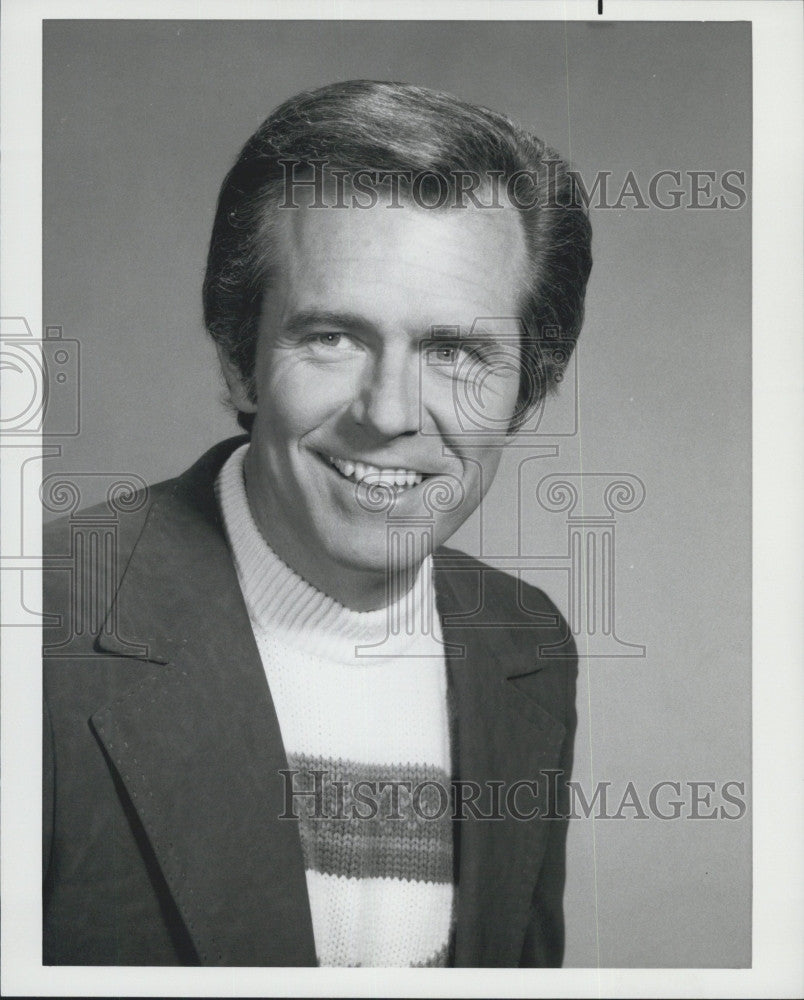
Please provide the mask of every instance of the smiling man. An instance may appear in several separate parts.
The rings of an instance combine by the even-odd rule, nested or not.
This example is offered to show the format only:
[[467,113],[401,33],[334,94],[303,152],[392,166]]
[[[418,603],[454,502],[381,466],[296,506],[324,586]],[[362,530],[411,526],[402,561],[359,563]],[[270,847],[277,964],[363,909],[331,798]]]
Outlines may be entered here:
[[[46,640],[44,962],[54,964],[373,965],[558,965],[563,953],[564,797],[573,754],[575,664],[565,622],[545,594],[443,545],[481,502],[495,476],[503,448],[559,373],[579,332],[590,261],[588,220],[574,196],[566,165],[542,143],[494,112],[409,85],[352,81],[293,98],[275,111],[248,142],[220,191],[204,289],[205,315],[245,437],[223,442],[178,479],[153,487],[125,516],[100,626],[91,633],[70,620],[71,593],[64,574],[50,573],[46,605],[62,622]],[[565,340],[561,361],[539,348],[546,336]],[[63,551],[63,525],[52,528],[46,550]],[[58,652],[79,633],[83,646],[68,658]],[[88,559],[83,586],[99,588]]]
[[[515,365],[500,365],[499,351],[492,353],[488,369],[467,363],[460,340],[430,345],[422,358],[421,344],[445,324],[469,333],[478,317],[515,317],[525,279],[525,241],[515,208],[493,211],[469,205],[458,211],[430,211],[409,203],[392,210],[381,202],[369,208],[316,210],[306,205],[281,214],[276,237],[279,266],[262,304],[252,393],[224,346],[219,350],[233,401],[241,412],[256,414],[245,464],[250,506],[261,533],[277,555],[314,586],[355,611],[384,606],[387,562],[386,517],[374,515],[362,493],[375,484],[392,490],[396,518],[426,515],[423,484],[432,477],[442,477],[462,493],[462,502],[434,519],[436,545],[445,542],[478,504],[493,478],[500,458],[500,434],[491,440],[461,433],[451,382],[456,378],[477,380],[482,392],[481,408],[494,428],[494,417],[510,424],[516,408],[519,384]],[[476,328],[470,347],[478,352]]]

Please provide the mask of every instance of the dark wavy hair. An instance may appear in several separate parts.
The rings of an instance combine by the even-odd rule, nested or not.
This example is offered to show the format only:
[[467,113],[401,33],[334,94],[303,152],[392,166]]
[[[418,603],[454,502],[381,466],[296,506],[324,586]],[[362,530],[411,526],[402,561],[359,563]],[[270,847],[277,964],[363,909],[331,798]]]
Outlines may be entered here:
[[[446,94],[406,84],[352,79],[292,97],[277,108],[248,140],[222,185],[213,226],[203,290],[204,317],[207,329],[237,368],[254,399],[254,369],[262,300],[276,270],[276,233],[270,222],[285,192],[287,161],[295,162],[294,177],[320,163],[352,174],[359,171],[433,173],[455,189],[455,175],[470,172],[489,177],[516,178],[516,195],[519,207],[527,247],[530,281],[520,313],[524,329],[517,423],[560,381],[581,328],[585,290],[591,267],[591,226],[566,162],[537,137],[524,131],[505,116]],[[254,415],[240,412],[237,422],[250,431]],[[554,350],[556,338],[562,340],[562,350]],[[546,339],[553,342],[550,350],[542,349]]]

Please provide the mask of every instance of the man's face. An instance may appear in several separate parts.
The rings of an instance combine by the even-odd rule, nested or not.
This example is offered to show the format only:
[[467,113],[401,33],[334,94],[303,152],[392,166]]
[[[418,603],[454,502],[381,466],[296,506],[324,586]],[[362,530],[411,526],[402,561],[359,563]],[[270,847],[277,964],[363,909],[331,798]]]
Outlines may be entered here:
[[[448,539],[479,504],[497,471],[506,428],[516,406],[519,380],[517,352],[496,322],[483,325],[484,340],[461,344],[479,317],[516,317],[523,287],[525,244],[516,210],[389,208],[380,203],[374,208],[293,209],[279,212],[282,267],[264,299],[256,361],[257,412],[246,470],[249,501],[261,532],[278,554],[304,577],[335,598],[350,579],[384,579],[387,563],[386,522],[427,517],[436,547]],[[467,435],[459,401],[467,399],[497,437],[479,436],[476,418]],[[430,509],[440,481],[457,500],[434,512]],[[461,330],[423,352],[421,342],[433,337],[433,327]],[[387,502],[379,512],[371,502],[378,495]]]

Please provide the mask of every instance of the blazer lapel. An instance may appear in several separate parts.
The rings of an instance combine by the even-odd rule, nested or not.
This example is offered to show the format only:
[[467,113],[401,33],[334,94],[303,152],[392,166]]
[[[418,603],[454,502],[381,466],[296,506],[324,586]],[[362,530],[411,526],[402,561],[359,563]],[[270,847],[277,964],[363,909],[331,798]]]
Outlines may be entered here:
[[[213,495],[214,474],[237,442],[225,442],[175,483],[169,493],[155,501],[116,598],[116,622],[125,649],[132,640],[147,646],[150,664],[135,687],[91,717],[94,730],[129,794],[203,965],[316,965],[316,958],[299,834],[295,821],[278,819],[284,810],[284,787],[280,772],[287,764],[277,719]],[[98,648],[121,653],[116,636],[102,636]]]
[[[531,641],[516,645],[511,638],[511,629],[489,623],[504,621],[515,605],[513,600],[493,606],[494,597],[483,585],[479,563],[465,559],[466,569],[439,569],[436,562],[436,588],[445,641],[454,649],[447,654],[450,697],[453,716],[454,777],[460,781],[502,782],[502,812],[506,814],[505,793],[517,781],[538,781],[536,798],[524,787],[514,805],[526,812],[538,805],[540,817],[547,811],[547,781],[541,773],[557,766],[566,729],[520,688],[520,678],[540,671],[535,652],[538,644],[530,626]],[[468,808],[456,823],[458,883],[454,965],[461,966],[517,966],[532,897],[544,851],[550,820],[477,819]],[[478,593],[484,593],[479,613],[470,621],[456,622],[478,603]],[[478,799],[478,810],[487,815],[491,812],[490,792]],[[538,690],[538,679],[529,678],[528,688]]]

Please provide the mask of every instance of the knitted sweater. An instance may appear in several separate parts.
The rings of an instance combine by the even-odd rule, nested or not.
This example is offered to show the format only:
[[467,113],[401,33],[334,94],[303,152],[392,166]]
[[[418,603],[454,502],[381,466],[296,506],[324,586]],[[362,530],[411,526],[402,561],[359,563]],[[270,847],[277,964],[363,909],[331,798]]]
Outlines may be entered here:
[[[438,616],[435,612],[431,560],[425,560],[412,589],[393,607],[355,613],[313,587],[282,562],[264,540],[249,510],[243,471],[246,444],[231,455],[217,479],[216,490],[239,579],[278,718],[289,767],[285,780],[286,815],[298,817],[317,956],[322,966],[427,966],[447,964],[454,897],[451,814],[448,797],[451,768],[446,692],[446,671]],[[433,621],[436,634],[424,635],[420,627],[388,629],[395,614],[404,622]]]

